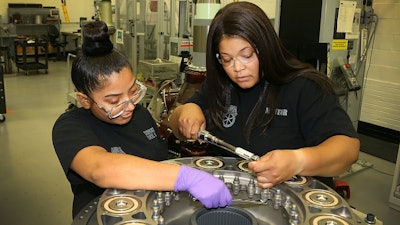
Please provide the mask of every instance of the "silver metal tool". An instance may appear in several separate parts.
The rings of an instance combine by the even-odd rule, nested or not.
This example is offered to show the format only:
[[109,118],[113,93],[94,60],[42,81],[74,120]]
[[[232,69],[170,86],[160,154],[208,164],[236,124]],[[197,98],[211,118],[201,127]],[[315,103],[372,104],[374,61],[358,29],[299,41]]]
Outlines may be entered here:
[[259,156],[252,153],[242,148],[234,146],[216,137],[209,132],[205,130],[200,130],[198,133],[198,138],[208,143],[212,144],[230,152],[235,154],[243,159],[255,161],[259,159]]

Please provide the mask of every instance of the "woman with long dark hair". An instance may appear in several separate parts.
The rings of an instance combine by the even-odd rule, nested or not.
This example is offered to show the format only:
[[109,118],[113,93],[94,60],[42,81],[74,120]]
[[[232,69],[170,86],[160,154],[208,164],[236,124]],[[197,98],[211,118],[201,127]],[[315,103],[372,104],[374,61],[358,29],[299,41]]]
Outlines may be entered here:
[[333,186],[331,177],[346,171],[357,159],[360,145],[357,134],[347,114],[342,108],[334,91],[334,85],[328,77],[311,66],[298,60],[284,48],[271,23],[264,11],[254,4],[246,2],[235,2],[227,5],[218,11],[210,26],[207,40],[206,61],[207,75],[201,89],[187,103],[177,107],[170,116],[168,123],[177,137],[197,139],[198,131],[204,129],[235,146],[239,146],[261,156],[259,160],[249,164],[249,168],[257,174],[259,185],[266,188],[285,181],[296,175],[327,177],[326,182]]

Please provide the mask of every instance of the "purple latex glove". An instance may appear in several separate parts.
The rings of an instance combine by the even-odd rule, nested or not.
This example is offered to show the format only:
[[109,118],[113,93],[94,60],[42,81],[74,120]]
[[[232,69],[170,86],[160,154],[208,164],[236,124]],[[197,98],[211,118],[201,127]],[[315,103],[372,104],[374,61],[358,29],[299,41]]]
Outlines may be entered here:
[[175,182],[174,189],[176,191],[187,191],[197,199],[207,208],[214,208],[227,206],[232,204],[232,197],[229,191],[224,182],[209,173],[183,165],[180,168],[176,183]]

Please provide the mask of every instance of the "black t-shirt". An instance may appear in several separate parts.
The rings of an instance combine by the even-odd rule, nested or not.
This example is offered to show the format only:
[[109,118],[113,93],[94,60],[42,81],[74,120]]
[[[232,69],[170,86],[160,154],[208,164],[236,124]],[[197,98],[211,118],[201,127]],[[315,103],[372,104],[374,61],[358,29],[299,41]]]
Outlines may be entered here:
[[89,146],[100,146],[111,152],[116,153],[129,154],[148,159],[160,161],[168,159],[168,150],[166,141],[161,138],[159,131],[155,122],[148,111],[140,105],[136,105],[133,116],[129,123],[122,125],[116,125],[107,123],[98,119],[89,112],[91,111],[80,108],[69,111],[61,115],[54,124],[52,136],[54,148],[65,173],[71,185],[74,196],[73,216],[74,216],[87,204],[96,197],[103,193],[104,189],[98,187],[87,181],[70,169],[70,164],[77,153],[82,149]]
[[[207,122],[207,130],[217,137],[235,146],[243,148],[260,156],[275,149],[298,149],[298,148],[315,146],[321,143],[328,138],[334,135],[344,135],[358,138],[357,132],[353,126],[348,115],[342,108],[336,95],[323,93],[322,89],[314,81],[299,77],[290,83],[280,87],[279,102],[273,121],[264,133],[259,127],[252,130],[249,143],[247,142],[243,133],[247,119],[256,103],[263,86],[259,84],[250,89],[245,90],[237,88],[232,88],[231,103],[228,107],[228,111],[221,123],[225,129],[222,130],[216,129],[210,129],[209,119]],[[188,101],[195,103],[201,107],[204,113],[208,107],[208,99],[206,82],[204,82],[200,90],[193,95]],[[315,177],[334,189],[335,185],[332,177]],[[220,149],[214,149],[215,154],[231,156],[236,156]],[[267,107],[264,112],[270,113]]]
[[[258,155],[261,156],[274,149],[296,149],[309,146],[314,146],[319,144],[331,136],[336,135],[344,135],[357,138],[357,134],[348,115],[341,106],[336,95],[332,94],[324,94],[318,84],[308,79],[299,77],[290,83],[282,86],[280,91],[278,107],[275,113],[276,115],[265,133],[262,133],[260,128],[256,128],[252,131],[249,144],[247,143],[243,134],[244,127],[250,113],[257,101],[262,85],[259,84],[252,88],[245,90],[233,88],[231,98],[231,103],[228,107],[228,112],[222,122],[224,130],[212,129],[209,130],[210,124],[207,125],[207,130],[216,136],[229,143],[235,146],[241,147]],[[203,83],[202,88],[188,101],[198,104],[204,112],[208,106],[207,85]],[[267,107],[264,112],[270,113]]]

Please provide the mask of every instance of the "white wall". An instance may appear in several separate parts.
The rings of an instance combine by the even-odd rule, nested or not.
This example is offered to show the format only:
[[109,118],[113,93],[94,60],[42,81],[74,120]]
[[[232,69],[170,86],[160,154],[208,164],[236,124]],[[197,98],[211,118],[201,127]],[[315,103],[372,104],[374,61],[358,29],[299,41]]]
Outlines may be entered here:
[[[79,17],[87,17],[89,20],[94,14],[94,9],[93,5],[94,1],[90,0],[66,0],[67,11],[71,22],[74,23],[79,23]],[[20,3],[41,4],[44,6],[53,6],[59,9],[62,22],[65,22],[60,0],[4,0],[0,0],[0,15],[2,15],[3,19],[7,18],[7,13],[8,3]]]
[[396,0],[373,0],[373,8],[379,19],[375,40],[367,58],[365,81],[365,86],[360,117],[360,121],[369,123],[394,130],[400,131],[400,1]]
[[79,27],[79,17],[87,17],[88,21],[94,14],[94,1],[90,0],[66,0],[66,7],[68,16],[71,22],[68,24],[65,23],[65,19],[60,0],[0,0],[0,15],[2,15],[3,23],[7,22],[8,17],[7,13],[8,3],[20,3],[41,4],[44,6],[53,6],[59,9],[61,22],[62,22],[61,29],[63,31],[76,31]]

